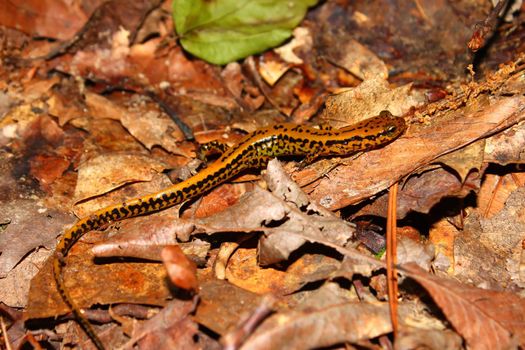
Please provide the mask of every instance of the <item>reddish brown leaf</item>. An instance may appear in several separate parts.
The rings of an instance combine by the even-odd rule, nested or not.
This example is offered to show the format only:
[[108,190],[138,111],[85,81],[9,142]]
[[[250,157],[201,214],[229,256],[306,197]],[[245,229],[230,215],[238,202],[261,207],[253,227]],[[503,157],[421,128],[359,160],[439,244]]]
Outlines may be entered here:
[[215,332],[222,335],[234,328],[245,314],[255,309],[260,304],[261,296],[245,290],[225,281],[219,280],[210,280],[201,284],[199,295],[201,299],[196,312],[195,320]]
[[26,1],[22,2],[2,1],[2,11],[0,11],[0,24],[19,29],[31,35],[62,39],[66,39],[70,38],[74,35],[75,31],[79,29],[86,20],[88,15],[82,11],[82,7],[80,3],[72,4],[65,1]]
[[45,188],[46,187],[57,179],[61,177],[64,172],[69,168],[70,162],[62,157],[56,156],[37,155],[31,159],[30,163],[31,171],[31,175],[39,181],[41,186]]
[[[78,170],[78,175],[77,186],[75,190],[75,200],[80,201],[106,193],[120,187],[124,184],[143,181],[150,181],[154,178],[156,173],[160,173],[165,167],[165,165],[149,157],[135,154],[104,154],[84,162]],[[93,181],[93,179],[101,179],[98,181]],[[126,169],[125,173],[122,169]]]
[[179,245],[172,245],[164,248],[161,254],[163,261],[169,277],[173,284],[178,287],[189,290],[196,290],[198,286],[196,271],[197,270],[195,264],[187,258],[181,249]]
[[525,343],[525,300],[514,294],[481,289],[461,284],[453,280],[430,275],[414,263],[401,265],[400,270],[424,286],[455,328],[466,340],[471,349],[497,349],[508,348],[512,343],[513,335],[522,347]]
[[[80,242],[75,245],[68,256],[67,265],[64,271],[64,280],[73,300],[82,308],[87,308],[95,304],[110,304],[123,302],[154,305],[164,305],[167,299],[171,294],[165,282],[166,273],[160,264],[139,262],[111,264],[95,264],[93,255],[90,250],[91,245]],[[56,285],[52,275],[51,260],[48,260],[31,282],[31,288],[29,293],[26,319],[53,317],[60,314],[70,311],[56,290]],[[94,239],[97,233],[92,232],[85,237]]]

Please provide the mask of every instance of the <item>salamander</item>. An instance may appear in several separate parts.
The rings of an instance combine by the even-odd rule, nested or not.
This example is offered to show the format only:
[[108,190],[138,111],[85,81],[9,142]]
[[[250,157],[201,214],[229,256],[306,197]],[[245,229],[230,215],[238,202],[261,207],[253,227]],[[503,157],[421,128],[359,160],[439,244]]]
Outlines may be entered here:
[[71,310],[75,318],[99,350],[103,350],[104,346],[85,317],[72,299],[64,284],[63,271],[66,264],[66,256],[76,241],[89,231],[102,228],[113,222],[162,210],[203,194],[247,169],[264,167],[271,158],[282,156],[305,156],[304,162],[311,163],[316,157],[339,155],[346,155],[379,147],[394,140],[404,132],[406,125],[403,118],[393,116],[385,110],[380,115],[340,129],[333,129],[329,127],[316,128],[293,124],[278,124],[258,129],[242,138],[237,144],[231,147],[215,142],[203,145],[204,152],[217,151],[222,154],[216,161],[189,179],[152,194],[120,203],[101,209],[86,217],[80,219],[64,233],[56,248],[53,261],[53,274],[59,294]]

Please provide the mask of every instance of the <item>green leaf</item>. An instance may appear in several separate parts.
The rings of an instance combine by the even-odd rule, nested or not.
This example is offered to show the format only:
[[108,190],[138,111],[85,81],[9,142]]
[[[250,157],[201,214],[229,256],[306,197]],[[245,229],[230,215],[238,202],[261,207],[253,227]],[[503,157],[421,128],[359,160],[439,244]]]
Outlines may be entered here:
[[176,31],[179,36],[184,49],[196,56],[214,64],[225,64],[265,50],[278,45],[291,36],[293,28],[298,25],[304,16],[308,7],[316,4],[318,0],[173,0],[173,15]]

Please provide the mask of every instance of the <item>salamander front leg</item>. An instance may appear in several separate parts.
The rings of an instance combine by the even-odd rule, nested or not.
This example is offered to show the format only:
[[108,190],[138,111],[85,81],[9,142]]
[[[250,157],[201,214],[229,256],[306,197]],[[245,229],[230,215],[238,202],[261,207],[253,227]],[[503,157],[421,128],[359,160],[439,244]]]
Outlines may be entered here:
[[317,126],[319,130],[326,131],[332,131],[333,129],[333,128],[327,121],[323,121]]
[[319,152],[315,151],[314,152],[308,153],[304,158],[304,159],[299,162],[298,165],[299,170],[301,170],[305,168],[307,166],[311,164],[320,156]]
[[220,155],[227,151],[230,147],[225,143],[223,143],[219,141],[210,141],[212,142],[205,143],[200,145],[198,150],[197,151],[197,158],[202,161],[206,162],[208,156],[217,154]]

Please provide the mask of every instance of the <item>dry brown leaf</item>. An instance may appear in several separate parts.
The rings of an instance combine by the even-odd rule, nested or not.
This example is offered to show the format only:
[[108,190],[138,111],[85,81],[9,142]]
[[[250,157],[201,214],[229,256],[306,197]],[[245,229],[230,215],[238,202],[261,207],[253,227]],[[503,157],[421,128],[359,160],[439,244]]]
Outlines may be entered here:
[[459,176],[460,183],[462,183],[466,180],[467,176],[471,171],[476,170],[480,171],[482,169],[482,165],[485,146],[485,140],[483,139],[471,144],[457,151],[447,154],[436,159],[433,163],[441,163],[453,169]]
[[29,253],[10,271],[6,274],[5,278],[0,278],[0,297],[1,303],[18,308],[26,307],[28,302],[28,296],[32,279],[40,270],[49,256],[49,251],[46,249],[40,249]]
[[520,187],[509,196],[505,203],[504,209],[496,215],[489,219],[482,218],[478,219],[481,226],[480,243],[492,249],[499,255],[502,262],[505,261],[505,266],[498,266],[503,270],[507,270],[506,274],[500,276],[500,280],[503,284],[503,276],[510,275],[510,280],[518,280],[518,275],[519,256],[521,253],[521,245],[525,238],[525,187]]
[[258,89],[250,85],[250,81],[244,76],[239,63],[235,62],[231,62],[222,70],[221,75],[222,78],[226,87],[235,98],[238,104],[249,113],[255,111],[260,108],[265,101],[265,97],[258,91]]
[[285,348],[298,349],[307,349],[332,346],[339,343],[354,342],[377,337],[384,334],[390,333],[392,329],[389,317],[387,305],[356,303],[347,303],[306,311],[294,311],[276,314],[263,323],[256,331],[240,348],[253,350],[262,349],[281,349]]
[[275,84],[287,71],[291,69],[291,65],[289,63],[283,62],[283,60],[278,57],[275,57],[275,55],[266,55],[261,61],[258,66],[258,72],[263,80],[271,86],[275,85]]
[[425,172],[419,175],[412,175],[405,183],[399,193],[397,205],[397,214],[399,218],[403,218],[411,211],[415,211],[423,213],[429,213],[431,209],[445,197],[465,197],[473,190],[479,188],[481,180],[479,173],[473,172],[468,175],[464,182],[460,181],[455,173],[440,167]]
[[525,123],[521,123],[487,139],[485,150],[484,161],[504,165],[511,163],[525,163],[525,154],[522,149],[525,149]]
[[171,245],[163,248],[161,255],[163,262],[171,282],[177,287],[188,290],[196,290],[198,286],[197,275],[196,277],[197,268],[195,264],[185,256],[181,248],[177,245]]
[[173,120],[170,119],[165,113],[161,113],[152,107],[147,105],[142,101],[132,99],[132,105],[127,108],[123,108],[110,100],[100,95],[92,93],[86,93],[86,103],[90,110],[91,114],[98,119],[103,118],[107,118],[119,120],[126,129],[141,143],[151,150],[153,146],[158,145],[175,154],[180,154],[186,156],[190,156],[177,142],[183,140],[183,135]]
[[60,179],[65,171],[71,166],[70,161],[61,156],[57,155],[36,155],[30,160],[31,174],[34,178],[38,180],[43,189],[49,188],[49,186],[58,179]]
[[[266,237],[261,240],[259,248],[259,257],[261,264],[272,264],[287,259],[290,253],[301,246],[305,241],[305,236],[314,241],[326,241],[343,247],[355,233],[354,226],[338,218],[322,207],[310,200],[297,184],[293,182],[277,160],[273,160],[268,164],[267,173],[264,177],[273,195],[288,205],[286,216],[290,219],[280,224],[278,230],[273,230],[272,235],[266,230]],[[293,231],[301,235],[292,235]]]
[[[8,307],[8,306],[0,302],[0,312],[3,316],[0,320],[0,326],[4,335],[5,343],[9,343],[13,348],[21,348],[26,339],[26,331],[25,326],[23,320],[23,312],[15,308]],[[7,333],[5,325],[7,322]]]
[[71,81],[62,80],[59,88],[53,90],[50,97],[46,102],[49,107],[49,114],[58,118],[59,125],[63,126],[70,121],[77,118],[84,118],[88,115],[84,100],[81,96],[78,85],[74,85]]
[[38,198],[28,199],[21,199],[11,200],[7,202],[0,200],[2,211],[0,215],[0,222],[7,224],[7,226],[0,236],[0,277],[6,277],[9,272],[18,264],[23,257],[33,250],[41,246],[50,247],[54,245],[57,236],[65,226],[73,223],[72,216],[44,207]]
[[137,343],[140,349],[155,349],[159,350],[178,349],[202,349],[195,341],[195,336],[198,331],[198,326],[192,319],[189,314],[195,310],[195,301],[187,300],[189,301],[174,300],[169,302],[167,306],[157,314],[150,319],[142,323],[134,329],[132,337],[123,348],[126,349],[134,349],[133,345]]
[[328,58],[337,65],[345,69],[359,78],[363,80],[371,79],[375,77],[386,80],[388,77],[388,69],[385,63],[371,50],[354,39],[347,40],[343,40],[338,46],[327,47],[327,54]]
[[33,102],[38,99],[42,99],[43,97],[47,96],[52,93],[51,88],[60,82],[61,79],[57,76],[54,76],[49,79],[45,80],[34,79],[25,84],[24,89],[23,98],[26,103]]
[[[130,262],[115,264],[94,264],[94,256],[90,250],[92,245],[79,241],[72,249],[67,259],[67,265],[64,271],[64,277],[65,285],[75,303],[82,308],[87,308],[96,304],[132,303],[154,305],[164,305],[171,294],[169,289],[165,282],[167,272],[157,263]],[[28,299],[26,319],[53,317],[71,311],[56,290],[56,286],[52,272],[51,259],[49,259],[32,281]],[[87,239],[96,237],[98,232],[93,232],[86,235]]]
[[[90,63],[96,66],[102,71],[110,71],[122,69],[123,64],[117,60],[122,55],[115,55],[115,51],[119,51],[123,53],[127,52],[129,43],[126,37],[124,47],[118,47],[114,39],[121,33],[125,32],[129,39],[134,40],[136,32],[141,25],[146,15],[154,8],[159,6],[160,1],[156,0],[150,0],[138,1],[130,5],[124,1],[117,0],[99,3],[94,3],[97,7],[90,10],[94,10],[89,19],[77,33],[75,36],[71,36],[69,41],[62,44],[49,54],[52,57],[66,51],[80,53],[80,55],[76,55],[73,61],[78,64],[79,56],[83,53],[97,52],[101,53],[97,60]],[[65,61],[71,60],[71,56],[64,56],[60,58]],[[108,57],[108,48],[111,48],[111,56]],[[67,66],[64,61],[61,63],[63,69]],[[100,33],[105,32],[105,34],[102,40]],[[108,37],[114,40],[107,40]]]
[[235,327],[239,321],[246,313],[255,309],[261,300],[261,296],[250,292],[224,281],[218,280],[212,280],[201,283],[199,295],[201,300],[197,308],[195,316],[195,320],[218,334],[223,335]]
[[225,184],[221,185],[202,197],[197,201],[192,204],[189,208],[182,213],[182,218],[201,218],[210,216],[222,211],[238,202],[243,194],[252,190],[257,185],[250,180],[258,179],[252,175],[248,174],[238,178],[238,181],[244,181],[239,183]]
[[[68,214],[47,205],[45,197],[31,177],[19,172],[21,166],[28,166],[27,154],[22,158],[18,158],[5,150],[0,153],[0,205],[2,209],[0,213],[0,266],[0,300],[12,306],[26,306],[30,279],[37,273],[49,251],[56,243],[56,238],[65,227],[73,222],[73,217]],[[46,149],[45,142],[42,142],[42,149]]]
[[[83,202],[77,203],[74,208],[75,214],[79,217],[83,217],[89,215],[97,210],[120,202],[120,203],[131,198],[135,198],[150,194],[169,187],[173,185],[166,174],[154,174],[151,181],[132,183],[114,190],[101,196],[95,197]],[[91,184],[92,188],[97,184]]]
[[127,183],[144,182],[150,181],[154,178],[156,174],[161,172],[165,169],[165,165],[154,159],[142,155],[132,154],[103,154],[88,160],[80,165],[78,169],[78,179],[74,197],[76,201],[81,201],[107,193]]
[[396,338],[394,345],[394,350],[417,349],[440,350],[454,350],[461,349],[463,340],[458,334],[450,330],[432,330],[403,327]]
[[88,16],[79,4],[74,5],[59,1],[52,2],[28,1],[23,3],[12,2],[5,2],[0,19],[1,23],[5,25],[15,27],[26,32],[39,36],[62,39],[70,39],[86,20]]
[[410,84],[393,89],[389,87],[388,81],[383,78],[376,77],[365,81],[357,87],[327,98],[326,105],[320,116],[320,119],[328,122],[335,127],[341,127],[349,125],[370,117],[379,115],[381,111],[386,110],[390,111],[393,115],[404,115],[411,107],[415,107],[421,105],[425,102],[424,98],[418,91],[412,91]]
[[[305,62],[295,53],[295,49],[299,49],[303,52],[309,52],[312,50],[313,40],[311,31],[307,27],[303,27],[299,26],[293,30],[293,39],[287,43],[273,50],[286,62],[292,64],[302,64]],[[268,84],[273,85],[276,80],[272,81],[265,80]]]
[[404,264],[410,262],[416,263],[419,266],[426,270],[429,270],[434,259],[435,249],[432,243],[427,242],[422,239],[416,240],[406,236],[398,237],[397,244],[397,264]]
[[459,230],[446,219],[442,219],[432,225],[429,231],[429,240],[434,246],[436,251],[433,266],[442,271],[447,271],[448,273],[452,273],[454,269],[454,255],[455,239],[456,235],[460,234]]
[[513,343],[513,336],[522,347],[525,343],[525,300],[514,294],[481,289],[461,284],[453,280],[430,275],[412,262],[401,266],[400,270],[424,286],[456,330],[465,338],[469,347],[476,350],[509,348]]
[[115,235],[93,247],[92,251],[98,257],[127,257],[157,261],[161,261],[161,251],[166,246],[179,244],[183,252],[200,265],[205,261],[210,247],[210,243],[197,239],[187,243],[180,243],[181,240],[187,241],[191,233],[193,233],[195,226],[190,220],[179,219],[177,214],[178,208],[172,208],[153,214],[147,216],[127,219],[119,224],[119,228]]
[[501,175],[490,173],[484,173],[484,179],[477,197],[477,210],[483,218],[490,219],[504,209],[505,203],[511,194],[525,183],[525,174],[520,172],[514,172],[509,174]]
[[238,248],[228,261],[227,267],[225,273],[225,278],[231,283],[246,290],[259,294],[263,294],[270,293],[276,295],[286,295],[298,291],[304,286],[311,282],[317,282],[331,277],[334,272],[339,268],[340,262],[334,258],[319,254],[303,254],[289,265],[286,269],[287,270],[269,267],[261,267],[257,258],[257,253],[255,249]]

